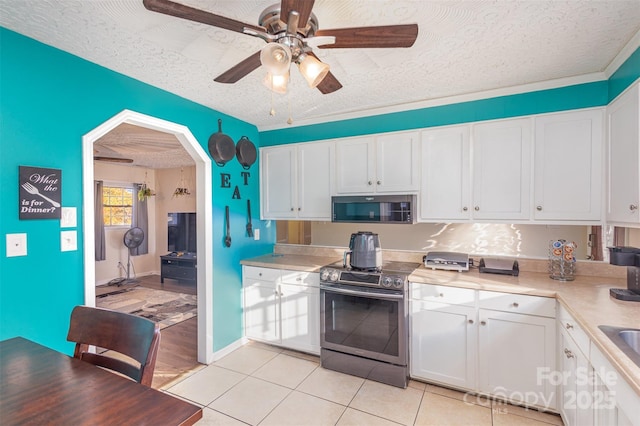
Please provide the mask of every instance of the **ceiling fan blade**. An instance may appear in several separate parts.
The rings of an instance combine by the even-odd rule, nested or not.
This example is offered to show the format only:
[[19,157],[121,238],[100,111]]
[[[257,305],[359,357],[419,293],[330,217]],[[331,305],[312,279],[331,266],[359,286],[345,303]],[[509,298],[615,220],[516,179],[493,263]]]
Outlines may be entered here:
[[359,27],[324,30],[318,30],[315,35],[318,36],[333,36],[337,39],[334,44],[329,44],[317,46],[322,49],[341,48],[380,48],[411,47],[414,43],[418,34],[418,24],[410,24],[406,25],[396,25],[369,27]]
[[133,163],[133,159],[124,158],[116,157],[95,156],[94,156],[94,160],[97,161],[102,161],[120,163]]
[[322,94],[328,94],[336,91],[342,88],[342,85],[330,71],[318,85],[317,88]]
[[156,12],[189,20],[241,33],[244,33],[244,28],[248,28],[260,33],[266,33],[265,28],[249,24],[202,10],[194,8],[168,0],[142,0],[146,9]]
[[[336,91],[344,87],[330,71],[317,86],[317,89],[323,94],[328,94]],[[307,54],[319,60],[321,60],[311,51],[307,51]]]
[[298,26],[300,28],[304,28],[307,24],[307,22],[310,16],[315,0],[281,0],[280,15],[280,19],[286,23],[288,20],[289,14],[292,10],[298,12],[300,16]]
[[247,58],[233,67],[223,73],[213,80],[220,83],[234,83],[238,81],[256,69],[261,66],[260,55],[261,51],[258,51]]

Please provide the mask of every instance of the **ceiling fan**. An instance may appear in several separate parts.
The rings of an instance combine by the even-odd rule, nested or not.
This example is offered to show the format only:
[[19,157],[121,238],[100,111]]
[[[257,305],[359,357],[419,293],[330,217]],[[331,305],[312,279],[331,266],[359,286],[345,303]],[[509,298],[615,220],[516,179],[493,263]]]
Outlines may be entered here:
[[314,0],[284,0],[265,9],[260,15],[257,26],[246,23],[168,0],[143,0],[143,4],[148,10],[214,26],[260,38],[268,43],[262,50],[255,53],[215,78],[214,81],[221,83],[235,83],[262,65],[269,71],[268,77],[272,90],[277,91],[274,85],[279,77],[288,78],[290,64],[295,62],[311,88],[316,87],[322,94],[329,94],[339,89],[343,86],[329,70],[329,66],[322,63],[312,51],[312,47],[325,48],[382,48],[411,47],[417,38],[418,24],[359,27],[322,30],[318,30],[318,20],[312,12]]

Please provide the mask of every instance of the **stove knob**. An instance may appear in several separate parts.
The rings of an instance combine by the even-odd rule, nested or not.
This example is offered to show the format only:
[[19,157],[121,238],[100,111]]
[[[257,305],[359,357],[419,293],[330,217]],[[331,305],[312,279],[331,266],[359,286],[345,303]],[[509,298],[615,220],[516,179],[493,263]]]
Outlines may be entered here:
[[404,282],[404,281],[402,278],[398,277],[394,280],[394,287],[399,289],[402,288],[403,288]]
[[388,288],[392,286],[393,284],[392,278],[390,277],[384,277],[382,281],[382,286]]
[[323,281],[327,281],[329,278],[329,270],[325,270],[327,269],[320,271],[320,280]]
[[339,272],[336,270],[332,270],[330,274],[329,279],[331,281],[337,281],[339,278]]

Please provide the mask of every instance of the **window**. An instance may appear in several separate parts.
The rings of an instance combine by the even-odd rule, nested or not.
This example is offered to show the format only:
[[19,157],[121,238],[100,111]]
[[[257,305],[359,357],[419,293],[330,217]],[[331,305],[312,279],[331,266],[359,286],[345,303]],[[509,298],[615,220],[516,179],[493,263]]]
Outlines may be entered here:
[[105,186],[103,188],[103,202],[104,226],[124,226],[129,227],[132,225],[134,189],[130,187]]

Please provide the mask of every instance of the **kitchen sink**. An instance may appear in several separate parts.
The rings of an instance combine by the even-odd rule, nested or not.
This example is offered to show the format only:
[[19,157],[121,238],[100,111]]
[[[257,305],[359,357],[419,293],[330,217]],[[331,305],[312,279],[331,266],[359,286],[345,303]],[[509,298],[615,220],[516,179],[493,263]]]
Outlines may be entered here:
[[619,349],[623,351],[634,363],[640,367],[640,329],[634,329],[630,328],[601,325],[599,327]]

